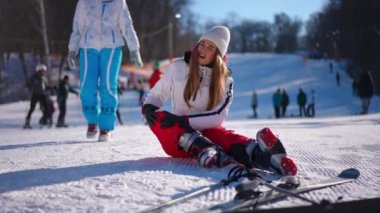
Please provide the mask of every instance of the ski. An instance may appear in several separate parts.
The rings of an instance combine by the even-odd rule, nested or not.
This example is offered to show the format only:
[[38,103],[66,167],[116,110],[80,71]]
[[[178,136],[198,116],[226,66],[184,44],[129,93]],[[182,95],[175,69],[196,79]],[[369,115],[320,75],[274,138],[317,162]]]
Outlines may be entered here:
[[269,171],[258,169],[249,169],[249,170],[242,166],[235,166],[229,171],[228,178],[221,181],[213,185],[204,187],[179,197],[175,199],[170,200],[162,204],[140,211],[141,213],[148,212],[157,212],[161,210],[172,206],[191,199],[202,195],[222,188],[232,183],[237,181],[243,177],[254,177],[259,178],[264,181],[269,182],[273,180],[278,179],[282,176]]
[[[260,205],[271,203],[284,199],[288,197],[295,197],[316,205],[322,204],[321,203],[306,198],[301,196],[302,193],[308,192],[342,184],[350,182],[357,179],[360,175],[360,173],[357,169],[351,168],[342,171],[338,176],[327,179],[318,181],[314,183],[303,185],[293,189],[289,189],[286,185],[284,186],[271,186],[267,183],[262,182],[259,180],[255,182],[242,183],[239,187],[241,192],[245,190],[245,193],[250,193],[250,197],[246,195],[239,198],[239,196],[235,199],[231,201],[203,209],[195,211],[193,212],[224,212],[245,211],[249,211]],[[265,186],[269,186],[271,190],[263,192],[253,191],[256,186],[260,183]],[[246,187],[252,187],[250,191]]]

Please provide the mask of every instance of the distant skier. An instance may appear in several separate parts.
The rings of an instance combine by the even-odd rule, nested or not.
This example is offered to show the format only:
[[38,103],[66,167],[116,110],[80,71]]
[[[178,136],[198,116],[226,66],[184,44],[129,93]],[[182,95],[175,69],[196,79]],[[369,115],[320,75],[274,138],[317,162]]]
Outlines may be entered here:
[[371,99],[373,95],[373,82],[369,71],[364,71],[360,77],[359,81],[358,82],[358,95],[360,98],[362,102],[362,109],[361,114],[367,114]]
[[257,118],[257,114],[258,98],[257,93],[254,91],[252,95],[251,105],[253,112],[253,118]]
[[44,74],[47,70],[47,69],[46,65],[42,64],[36,66],[35,71],[36,71],[31,78],[28,83],[28,88],[29,88],[31,92],[30,105],[25,121],[24,128],[31,128],[30,122],[31,116],[34,110],[37,103],[38,102],[42,111],[43,115],[43,116],[42,122],[40,118],[40,124],[41,122],[45,123],[47,118],[49,117],[49,112],[47,109],[49,108],[47,99],[47,95],[46,90],[48,86],[47,84],[47,80]]
[[306,110],[307,96],[303,90],[301,89],[303,88],[299,88],[299,92],[297,96],[297,103],[299,107],[299,116],[301,117],[306,116]]
[[[123,96],[123,93],[125,89],[123,82],[119,81],[118,84],[117,90],[118,94],[118,99],[122,94]],[[117,108],[116,115],[117,115],[117,119],[120,125],[124,125],[120,111],[120,103],[119,103]]]
[[275,118],[280,118],[281,116],[280,112],[282,100],[281,91],[279,87],[275,92],[272,97],[273,106],[274,110]]
[[340,85],[340,75],[338,71],[336,74],[336,81],[338,88]]
[[56,127],[60,128],[61,127],[68,127],[68,126],[65,121],[66,112],[67,108],[67,100],[69,93],[73,93],[74,94],[79,95],[79,93],[71,87],[69,77],[68,75],[65,75],[61,81],[60,81],[57,92],[57,100],[59,111],[58,121],[57,122]]
[[158,61],[157,60],[154,64],[154,68],[153,73],[149,79],[149,87],[150,89],[153,88],[157,81],[161,78],[162,74],[163,74],[161,69],[160,66],[160,62]]
[[313,90],[311,90],[311,96],[310,101],[311,99],[310,103],[309,103],[307,108],[306,113],[308,117],[314,117],[315,115],[315,91]]
[[289,97],[285,89],[283,89],[283,91],[281,101],[281,115],[282,117],[286,117],[286,114],[287,108],[289,104]]
[[[45,125],[47,125],[49,128],[52,127],[53,123],[53,115],[55,111],[55,103],[52,98],[51,98],[49,94],[46,94],[45,96],[47,104],[47,108],[43,108],[45,107],[42,105],[40,105],[42,113],[43,112],[44,112],[42,117],[41,117],[39,121],[40,127],[42,127]],[[50,87],[49,89],[51,89]]]
[[357,79],[354,78],[352,82],[352,95],[355,96],[358,94],[358,90],[357,92],[358,88],[357,89],[358,86]]
[[[247,137],[226,129],[222,125],[228,113],[233,97],[233,80],[224,60],[230,39],[230,32],[228,28],[223,26],[215,26],[201,36],[196,46],[185,58],[175,60],[163,76],[150,91],[145,99],[142,111],[152,131],[157,137],[166,153],[172,157],[183,158],[192,157],[197,158],[199,165],[207,168],[214,167],[222,167],[234,160],[248,167],[259,167],[265,169],[275,169],[279,174],[296,175],[297,169],[295,162],[287,156],[285,149],[277,136],[268,128],[261,129],[256,135],[256,139]],[[165,100],[171,100],[172,112],[159,110],[164,104]]]
[[139,94],[138,98],[138,102],[141,107],[143,104],[144,99],[145,95],[145,89],[147,80],[143,77],[141,78],[137,81],[137,86],[136,90],[137,90]]

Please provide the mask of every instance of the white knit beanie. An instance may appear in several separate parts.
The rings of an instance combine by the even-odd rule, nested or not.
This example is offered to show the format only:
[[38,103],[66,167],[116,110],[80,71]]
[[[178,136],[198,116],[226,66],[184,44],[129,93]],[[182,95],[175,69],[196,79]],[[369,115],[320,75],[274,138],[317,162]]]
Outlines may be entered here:
[[198,42],[202,40],[208,40],[214,43],[220,52],[223,58],[227,52],[228,47],[230,39],[230,32],[228,28],[224,26],[214,26],[203,34],[200,38]]
[[43,71],[47,71],[47,69],[46,65],[42,64],[38,64],[40,65],[37,65],[35,71],[37,72],[42,70]]

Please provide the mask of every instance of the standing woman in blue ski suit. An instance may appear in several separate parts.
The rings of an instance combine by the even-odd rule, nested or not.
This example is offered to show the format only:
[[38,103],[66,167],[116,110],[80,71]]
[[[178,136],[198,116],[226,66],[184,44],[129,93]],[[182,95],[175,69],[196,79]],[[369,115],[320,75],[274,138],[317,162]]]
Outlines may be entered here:
[[69,46],[68,64],[71,69],[75,69],[75,62],[77,54],[79,53],[80,63],[80,96],[82,104],[82,111],[88,123],[87,138],[95,138],[98,133],[98,128],[100,133],[98,139],[100,141],[108,141],[111,137],[115,126],[116,110],[118,105],[117,86],[118,78],[122,57],[122,46],[125,46],[124,38],[128,46],[131,60],[136,66],[142,66],[142,62],[139,50],[140,46],[127,5],[125,0],[79,0],[77,5],[73,22],[73,30],[70,37]]

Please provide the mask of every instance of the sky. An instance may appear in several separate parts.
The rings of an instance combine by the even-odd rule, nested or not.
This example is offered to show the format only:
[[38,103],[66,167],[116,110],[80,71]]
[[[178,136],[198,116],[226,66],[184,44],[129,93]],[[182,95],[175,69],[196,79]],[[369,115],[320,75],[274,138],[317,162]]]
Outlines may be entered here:
[[249,19],[273,22],[273,15],[279,13],[284,12],[292,18],[297,17],[306,22],[309,18],[310,14],[321,10],[327,0],[232,0],[193,0],[192,10],[194,14],[199,14],[200,19],[203,23],[210,19],[217,21],[220,19],[224,20],[229,13],[232,12],[236,13],[239,17]]
[[[76,95],[70,94],[66,119],[69,128],[38,128],[38,121],[41,114],[38,106],[33,113],[31,123],[34,128],[26,130],[21,129],[30,102],[24,101],[0,105],[0,212],[137,212],[188,193],[217,183],[226,178],[232,166],[220,169],[201,169],[193,159],[174,159],[165,154],[156,138],[146,125],[142,122],[137,91],[126,91],[121,95],[120,109],[125,125],[121,126],[117,124],[112,142],[99,142],[85,138],[86,123],[82,114],[80,100]],[[234,99],[224,126],[241,134],[254,138],[258,130],[268,126],[278,136],[284,145],[288,154],[297,162],[301,184],[310,183],[336,176],[341,170],[353,167],[358,169],[362,175],[354,182],[309,193],[303,196],[318,202],[323,199],[340,202],[373,198],[380,198],[379,164],[380,160],[380,97],[373,97],[368,115],[355,115],[360,109],[360,100],[352,95],[350,79],[345,75],[340,64],[335,64],[333,73],[329,72],[328,60],[309,60],[307,64],[297,55],[249,54],[229,54],[229,62],[234,80]],[[188,212],[234,199],[236,192],[234,186],[230,186],[190,200],[161,212]],[[295,101],[296,91],[302,86],[307,92],[313,87],[316,91],[316,118],[300,118],[296,116],[298,111]],[[287,90],[290,96],[289,117],[280,119],[273,119],[272,94],[279,87]],[[259,94],[258,119],[248,118],[252,113],[250,102],[253,88]],[[309,204],[297,199],[290,198],[264,207],[274,208]],[[335,75],[336,71],[342,74],[340,87],[336,86]],[[56,122],[58,109],[53,115]]]

